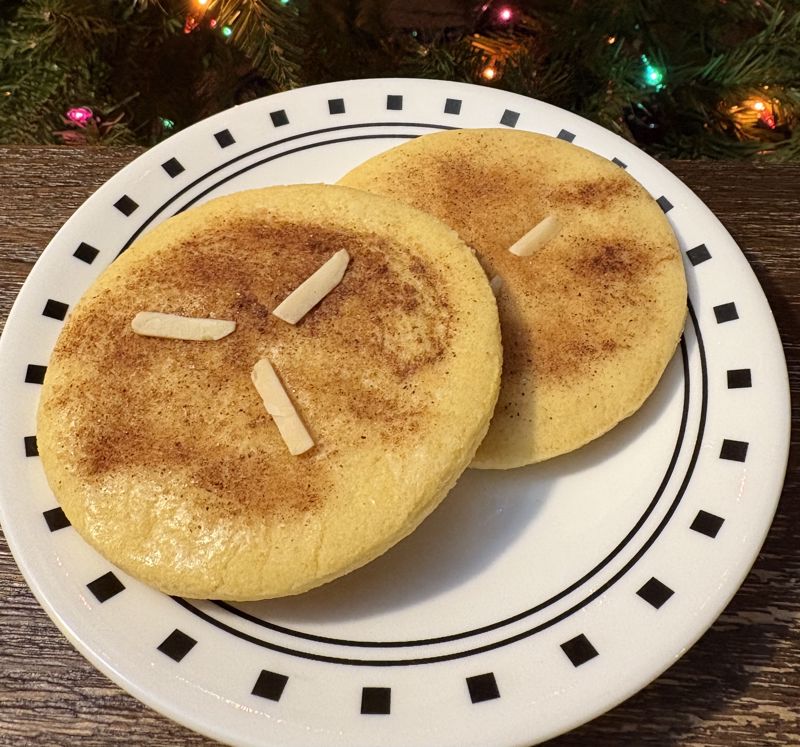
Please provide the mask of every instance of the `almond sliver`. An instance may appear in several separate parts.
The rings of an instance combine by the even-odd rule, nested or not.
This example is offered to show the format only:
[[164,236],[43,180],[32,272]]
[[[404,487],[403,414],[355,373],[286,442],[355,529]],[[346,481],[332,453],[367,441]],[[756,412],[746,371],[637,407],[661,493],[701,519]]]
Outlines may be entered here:
[[236,322],[217,319],[188,317],[166,313],[145,311],[137,313],[131,322],[131,326],[134,332],[142,336],[201,341],[218,340],[232,333],[235,329]]
[[268,359],[264,358],[258,361],[252,369],[251,376],[254,385],[262,400],[267,411],[273,419],[291,455],[298,455],[307,451],[315,445],[313,441],[274,369]]
[[275,309],[272,313],[279,318],[291,324],[295,324],[299,321],[330,292],[340,283],[350,260],[347,250],[339,250],[335,254],[285,298]]
[[557,217],[553,215],[548,215],[509,248],[510,252],[518,256],[529,256],[542,247],[558,235],[561,229],[561,225]]

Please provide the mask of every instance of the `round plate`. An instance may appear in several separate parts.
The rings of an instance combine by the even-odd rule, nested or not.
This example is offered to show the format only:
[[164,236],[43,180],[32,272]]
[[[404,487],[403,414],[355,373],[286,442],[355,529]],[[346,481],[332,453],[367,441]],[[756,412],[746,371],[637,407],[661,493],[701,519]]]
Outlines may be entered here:
[[[59,231],[33,269],[10,315],[0,346],[0,444],[0,519],[17,562],[38,599],[75,646],[113,680],[152,707],[203,734],[240,745],[526,746],[573,728],[610,708],[654,679],[689,648],[717,617],[743,580],[769,529],[784,476],[789,440],[788,380],[781,345],[767,302],[745,259],[721,224],[679,180],[628,142],[574,115],[537,101],[492,89],[437,81],[382,79],[327,84],[270,96],[216,115],[153,147],[100,188]],[[531,467],[503,472],[468,470],[446,501],[413,535],[365,568],[296,598],[238,605],[171,598],[138,583],[99,556],[72,530],[48,487],[36,452],[35,415],[42,377],[63,320],[96,276],[142,232],[194,203],[245,188],[293,182],[333,182],[363,159],[418,135],[449,127],[525,128],[571,141],[618,163],[646,187],[666,213],[679,238],[689,278],[689,313],[684,338],[657,389],[640,411],[609,434],[572,454]]]

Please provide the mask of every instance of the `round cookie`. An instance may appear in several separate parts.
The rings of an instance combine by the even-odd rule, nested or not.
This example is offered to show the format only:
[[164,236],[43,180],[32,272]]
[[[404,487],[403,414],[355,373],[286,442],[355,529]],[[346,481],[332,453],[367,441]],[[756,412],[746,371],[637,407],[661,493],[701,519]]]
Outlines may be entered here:
[[[472,458],[487,429],[499,389],[502,356],[496,303],[479,263],[456,233],[429,215],[387,199],[337,186],[306,185],[255,190],[220,198],[176,216],[144,235],[100,276],[68,318],[49,362],[38,414],[38,446],[48,480],[72,525],[107,558],[130,574],[172,595],[248,601],[297,593],[341,575],[369,561],[411,532],[442,499]],[[291,456],[251,380],[251,368],[264,356],[272,363],[316,444],[301,456]],[[352,258],[341,282],[295,326],[278,319],[270,311],[333,254],[344,248]],[[236,321],[236,330],[220,340],[196,341],[147,337],[133,333],[130,322],[140,310]]]
[[[482,468],[510,468],[540,461],[574,450],[601,435],[637,410],[655,387],[682,334],[686,311],[686,281],[677,241],[663,213],[652,197],[623,169],[598,155],[558,139],[523,131],[503,129],[476,129],[428,134],[377,155],[344,176],[339,183],[391,197],[427,211],[453,227],[475,249],[488,276],[500,278],[498,297],[504,352],[501,392],[490,429],[471,466]],[[518,257],[508,248],[546,217],[556,216],[561,232],[530,256]]]

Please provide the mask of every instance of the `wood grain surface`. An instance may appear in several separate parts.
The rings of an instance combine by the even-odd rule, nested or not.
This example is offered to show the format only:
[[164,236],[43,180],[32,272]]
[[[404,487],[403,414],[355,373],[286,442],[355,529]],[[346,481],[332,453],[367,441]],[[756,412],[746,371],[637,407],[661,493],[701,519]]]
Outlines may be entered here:
[[[752,572],[718,621],[680,661],[644,690],[602,717],[549,743],[554,747],[590,745],[762,746],[800,744],[800,484],[798,480],[798,419],[794,416],[789,470],[776,519]],[[190,745],[209,745],[214,743],[160,716],[118,688],[77,653],[41,609],[21,577],[4,539],[0,536],[0,745]],[[797,330],[800,302],[800,165],[759,165],[706,162],[673,162],[666,165],[698,193],[728,228],[749,259],[769,299],[783,339],[789,367],[794,409],[800,399],[800,335]],[[0,148],[0,327],[30,268],[56,230],[95,189],[142,150],[136,149],[37,147]]]

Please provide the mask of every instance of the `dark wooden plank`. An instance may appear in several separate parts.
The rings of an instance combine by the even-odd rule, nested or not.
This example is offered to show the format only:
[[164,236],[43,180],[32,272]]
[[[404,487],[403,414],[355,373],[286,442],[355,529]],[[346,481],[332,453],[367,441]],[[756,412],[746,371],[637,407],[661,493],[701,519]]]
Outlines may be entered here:
[[[796,539],[800,525],[799,428],[794,425],[789,473],[775,522],[752,572],[719,620],[689,652],[654,683],[604,716],[550,743],[558,747],[593,745],[762,746],[800,744],[800,546]],[[0,537],[0,743],[97,746],[145,743],[156,746],[213,744],[159,715],[119,689],[78,654],[43,612],[25,584],[4,542]],[[745,252],[771,303],[786,349],[795,413],[800,405],[800,242],[797,231],[800,224],[800,166],[701,162],[668,164],[721,219]],[[141,151],[137,149],[0,148],[0,328],[30,267],[59,226],[98,186]]]

